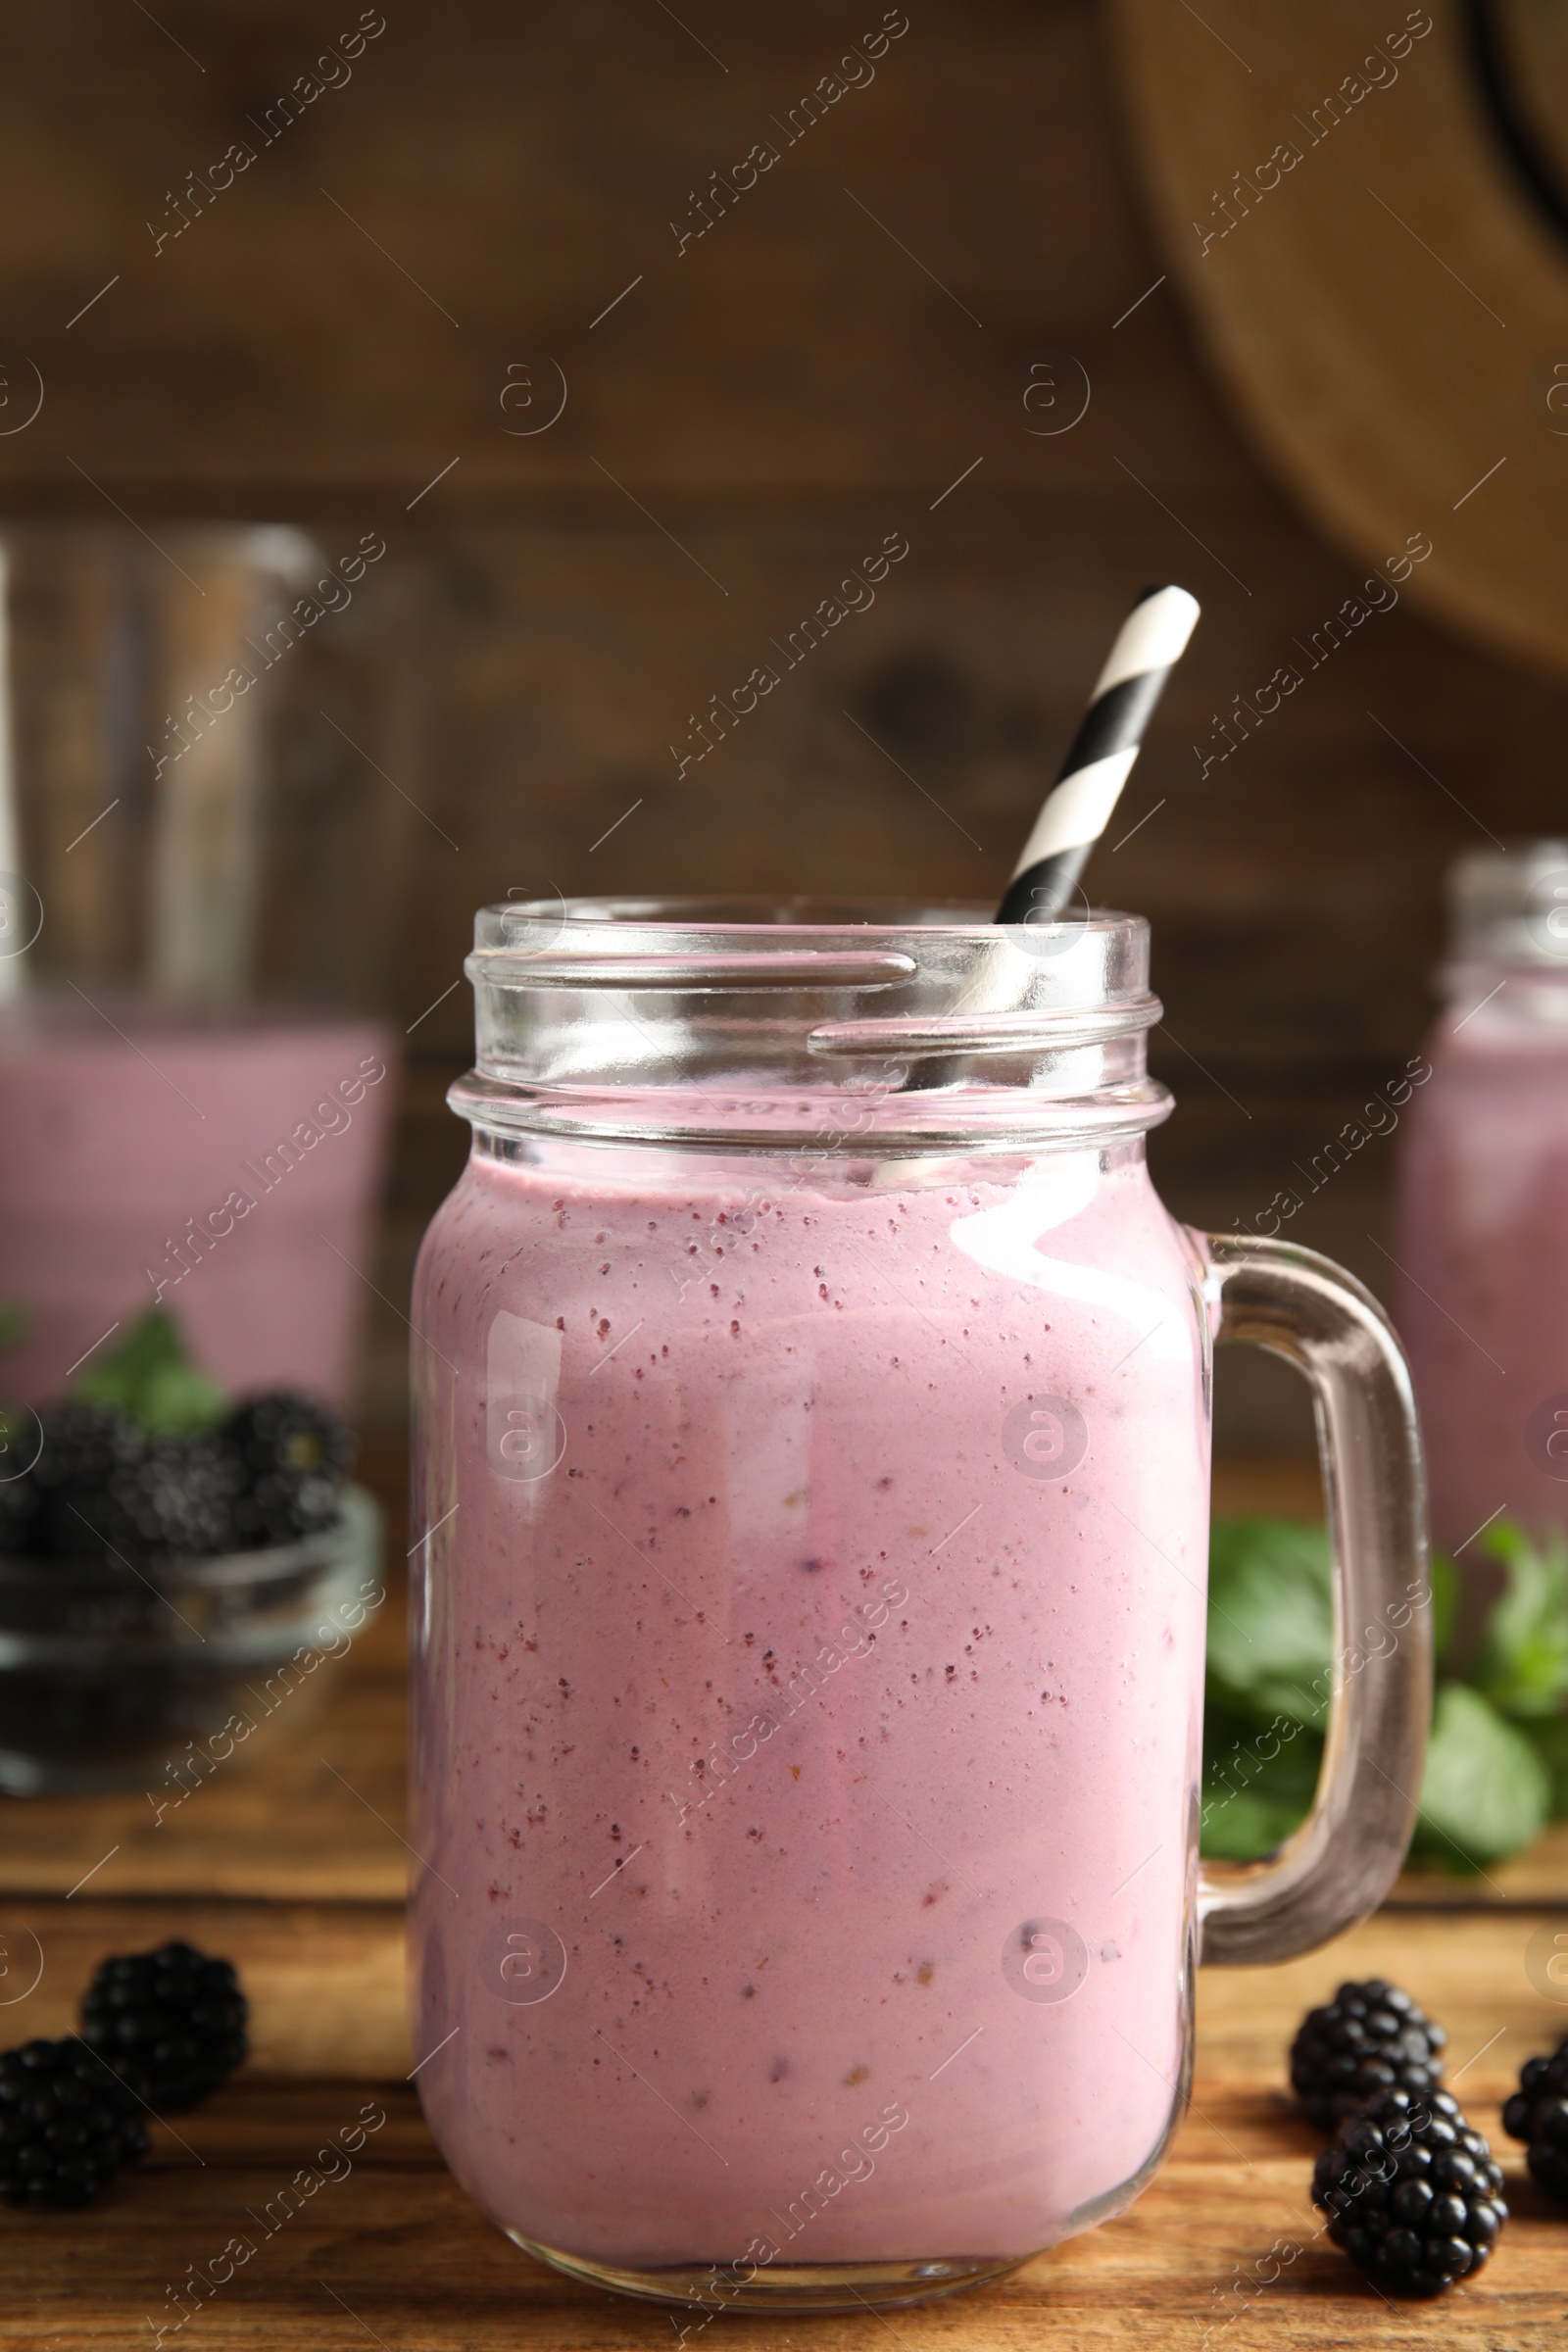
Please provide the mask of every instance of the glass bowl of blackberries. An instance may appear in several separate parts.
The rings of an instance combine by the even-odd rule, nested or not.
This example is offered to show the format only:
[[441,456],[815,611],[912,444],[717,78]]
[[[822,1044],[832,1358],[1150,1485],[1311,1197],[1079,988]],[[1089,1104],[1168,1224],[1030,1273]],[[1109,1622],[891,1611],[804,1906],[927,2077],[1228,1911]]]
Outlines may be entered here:
[[315,1398],[285,1390],[231,1402],[186,1359],[171,1318],[152,1314],[64,1400],[36,1411],[15,1406],[0,1413],[0,1788],[15,1795],[146,1786],[155,1810],[181,1802],[201,1779],[274,1722],[303,1723],[331,1661],[343,1655],[383,1597],[378,1506],[347,1477],[356,1446],[348,1425]]

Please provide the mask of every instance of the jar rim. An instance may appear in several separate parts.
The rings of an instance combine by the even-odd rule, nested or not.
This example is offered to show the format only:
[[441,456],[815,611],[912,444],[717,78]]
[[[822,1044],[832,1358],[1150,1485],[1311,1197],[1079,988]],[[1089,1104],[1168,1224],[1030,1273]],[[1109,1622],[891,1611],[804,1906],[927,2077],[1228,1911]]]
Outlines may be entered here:
[[989,906],[836,897],[566,899],[481,907],[466,971],[476,990],[477,1069],[447,1100],[482,1130],[625,1141],[648,1135],[776,1151],[795,1136],[808,1100],[855,1095],[866,1112],[859,1132],[869,1150],[967,1140],[987,1150],[1036,1139],[1089,1141],[1141,1132],[1166,1114],[1170,1098],[1145,1075],[1142,1039],[1162,1009],[1148,988],[1149,927],[1145,917],[1102,908],[1045,926],[997,925]]
[[486,905],[475,912],[474,953],[489,959],[509,954],[537,957],[561,940],[583,953],[601,949],[610,935],[641,945],[645,935],[678,941],[711,938],[734,943],[741,953],[762,954],[768,941],[802,942],[820,937],[870,939],[913,933],[927,941],[1010,938],[1032,954],[1054,961],[1080,939],[1146,934],[1148,918],[1118,909],[1083,907],[1051,924],[998,926],[991,902],[858,897],[855,895],[768,894],[566,897],[557,891],[555,897],[512,900]]
[[[602,894],[566,897],[558,891],[552,897],[511,898],[481,906],[476,918],[524,914],[534,909],[566,910],[577,920],[599,922],[650,921],[661,926],[742,929],[868,927],[906,927],[966,929],[994,926],[994,905],[989,901],[863,896],[852,893]],[[1117,908],[1090,909],[1090,919],[1099,925],[1146,921],[1143,917]],[[1084,916],[1072,916],[1056,927],[1082,926]]]

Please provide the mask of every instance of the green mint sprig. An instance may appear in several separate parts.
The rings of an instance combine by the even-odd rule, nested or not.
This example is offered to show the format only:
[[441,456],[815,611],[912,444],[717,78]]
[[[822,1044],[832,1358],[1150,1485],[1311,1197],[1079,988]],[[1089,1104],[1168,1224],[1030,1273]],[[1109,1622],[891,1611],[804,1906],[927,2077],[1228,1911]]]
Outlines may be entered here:
[[[1412,1852],[1451,1868],[1476,1870],[1529,1844],[1549,1818],[1568,1816],[1568,1540],[1557,1528],[1537,1539],[1516,1522],[1501,1519],[1481,1540],[1507,1579],[1462,1672],[1450,1660],[1459,1573],[1447,1554],[1434,1554],[1430,1602],[1437,1670],[1433,1724]],[[1333,1675],[1332,1583],[1327,1532],[1320,1525],[1269,1518],[1215,1521],[1211,1541],[1201,1846],[1210,1858],[1252,1859],[1273,1849],[1298,1826],[1310,1805],[1322,1752]]]

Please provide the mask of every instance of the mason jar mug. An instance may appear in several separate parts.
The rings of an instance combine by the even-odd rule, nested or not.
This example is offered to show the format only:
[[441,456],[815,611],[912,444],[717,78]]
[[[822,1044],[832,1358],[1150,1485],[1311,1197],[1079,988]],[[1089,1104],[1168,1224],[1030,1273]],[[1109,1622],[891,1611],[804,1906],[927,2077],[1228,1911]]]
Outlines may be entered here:
[[[1135,915],[1001,931],[970,906],[607,901],[483,909],[468,969],[477,999],[477,1066],[450,1098],[474,1130],[470,1162],[423,1244],[413,1309],[416,1457],[413,2026],[425,2114],[460,2182],[527,2252],[594,2283],[695,2308],[854,2309],[914,2301],[993,2276],[1126,2208],[1160,2164],[1187,2095],[1195,1961],[1272,1961],[1321,1942],[1376,1904],[1400,1862],[1421,1767],[1429,1689],[1421,1468],[1406,1369],[1386,1318],[1355,1281],[1303,1249],[1179,1226],[1150,1186],[1143,1138],[1172,1104],[1146,1073],[1149,930]],[[1317,1397],[1343,1629],[1400,1627],[1343,1679],[1314,1812],[1277,1858],[1220,1879],[1197,1862],[1213,1339],[1250,1339],[1298,1364]]]

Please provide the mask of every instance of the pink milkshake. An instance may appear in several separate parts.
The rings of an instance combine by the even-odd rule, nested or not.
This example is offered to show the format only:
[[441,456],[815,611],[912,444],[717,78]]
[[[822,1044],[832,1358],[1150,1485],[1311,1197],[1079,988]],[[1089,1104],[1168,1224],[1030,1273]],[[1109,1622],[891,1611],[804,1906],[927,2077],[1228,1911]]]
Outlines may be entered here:
[[1408,1110],[1399,1176],[1398,1325],[1409,1348],[1430,1447],[1434,1536],[1446,1545],[1462,1544],[1501,1509],[1535,1527],[1568,1524],[1568,844],[1546,843],[1467,858],[1454,872],[1456,963],[1449,975],[1449,1004],[1426,1048],[1435,1074]]
[[368,1221],[381,1168],[393,1088],[391,1039],[381,1026],[365,1020],[172,1012],[109,999],[101,1011],[78,1001],[22,1001],[0,1015],[0,1303],[22,1305],[29,1319],[22,1343],[0,1358],[0,1395],[40,1402],[61,1394],[69,1368],[118,1321],[122,1328],[158,1301],[177,1314],[199,1362],[236,1394],[295,1385],[344,1407],[351,1399],[354,1345],[367,1294]]
[[[1152,1193],[1142,1139],[1170,1102],[1143,1073],[1148,933],[1134,918],[1102,915],[1025,954],[960,915],[694,922],[687,910],[587,906],[549,918],[493,908],[478,923],[479,1068],[451,1098],[476,1129],[469,1166],[425,1238],[411,1313],[416,1335],[413,2020],[423,2106],[457,2178],[517,2242],[582,2277],[668,2299],[842,2307],[914,2299],[999,2271],[1123,2209],[1156,2167],[1186,2094],[1199,1891],[1196,1830],[1204,1658],[1210,1345],[1229,1276]],[[1346,1371],[1361,1343],[1395,1355],[1372,1303],[1308,1254],[1258,1242],[1222,1244],[1250,1289],[1238,1336],[1317,1332],[1396,1453],[1411,1425],[1399,1389]],[[1374,1899],[1398,1860],[1387,1769],[1354,1833],[1282,1866],[1311,1913],[1257,1927],[1252,1891],[1230,1895],[1233,1957],[1296,1949]],[[1415,1637],[1357,1680],[1355,1703],[1383,1707],[1381,1677],[1424,1672]],[[1383,1525],[1413,1531],[1419,1489],[1412,1478]],[[1412,1760],[1373,1726],[1368,1744],[1406,1777]],[[919,1054],[940,1062],[937,1087],[902,1082]]]
[[[1208,1449],[1197,1257],[1132,1156],[1076,1155],[1005,1183],[977,1170],[882,1193],[852,1182],[748,1209],[744,1175],[629,1169],[612,1185],[571,1152],[550,1171],[478,1155],[428,1237],[414,1308],[428,1363],[484,1366],[507,1345],[549,1369],[533,1467],[564,1446],[547,1476],[509,1478],[483,1381],[459,1378],[419,1507],[426,1523],[459,1501],[448,1643],[422,1700],[421,1739],[440,1741],[416,1842],[429,1867],[416,1913],[431,1964],[419,2049],[464,2031],[421,2079],[432,2123],[475,2197],[519,2236],[613,2265],[652,2269],[738,2258],[759,2238],[808,2262],[1024,2255],[1126,2201],[1158,2151],[1178,2102],[1189,1976],[1188,1821],[1200,1754]],[[548,1924],[568,1957],[548,2003],[512,2003],[489,1949],[524,1914]]]

